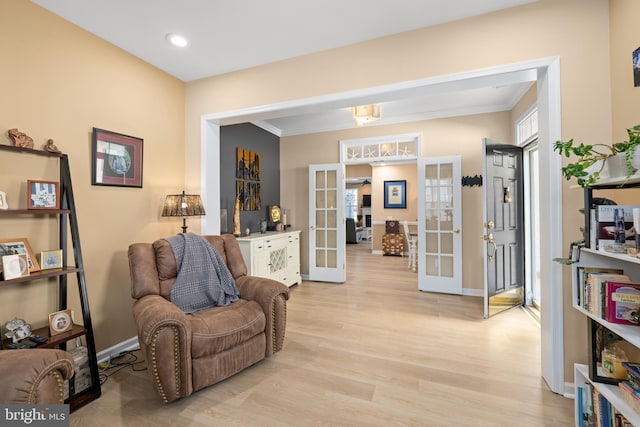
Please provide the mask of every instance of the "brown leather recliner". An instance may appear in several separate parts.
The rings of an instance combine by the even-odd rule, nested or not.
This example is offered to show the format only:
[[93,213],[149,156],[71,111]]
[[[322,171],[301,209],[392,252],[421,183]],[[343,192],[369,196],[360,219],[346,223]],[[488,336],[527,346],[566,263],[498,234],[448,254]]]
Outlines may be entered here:
[[225,261],[240,292],[240,299],[227,306],[209,308],[187,315],[170,301],[170,294],[177,275],[176,261],[170,244],[165,240],[158,240],[153,243],[138,243],[130,245],[128,253],[132,283],[132,297],[136,300],[133,307],[134,320],[137,324],[139,343],[146,356],[155,389],[163,401],[167,403],[190,395],[196,391],[225,379],[282,349],[286,323],[286,304],[289,294],[288,286],[270,279],[249,276],[238,243],[233,235],[204,236],[217,250]]
[[0,350],[0,375],[3,384],[0,388],[0,403],[7,404],[60,404],[64,403],[63,392],[64,381],[72,377],[74,370],[74,363],[70,354],[62,350],[52,349],[25,349],[21,350]]

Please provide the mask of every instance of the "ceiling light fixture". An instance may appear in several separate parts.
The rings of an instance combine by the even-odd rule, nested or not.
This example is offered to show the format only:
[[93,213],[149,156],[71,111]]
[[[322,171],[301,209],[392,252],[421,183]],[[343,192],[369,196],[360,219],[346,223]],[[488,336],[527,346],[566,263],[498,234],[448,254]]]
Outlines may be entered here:
[[188,44],[188,40],[183,36],[176,34],[168,34],[167,33],[166,38],[172,45],[179,47],[186,47]]
[[352,113],[353,117],[358,125],[361,126],[377,121],[381,119],[381,109],[379,105],[374,104],[365,105],[352,107]]

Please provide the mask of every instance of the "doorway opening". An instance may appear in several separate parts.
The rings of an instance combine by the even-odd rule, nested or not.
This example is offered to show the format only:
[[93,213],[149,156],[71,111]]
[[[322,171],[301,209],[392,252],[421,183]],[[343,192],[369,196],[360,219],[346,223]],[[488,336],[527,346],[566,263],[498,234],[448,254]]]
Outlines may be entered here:
[[[199,164],[200,168],[194,167],[193,174],[199,173],[203,198],[211,213],[203,218],[201,230],[205,234],[220,234],[219,201],[220,183],[220,125],[257,120],[268,113],[281,116],[284,112],[315,105],[319,108],[327,105],[328,101],[339,102],[348,101],[349,105],[354,105],[366,95],[371,97],[395,90],[405,91],[415,88],[463,87],[470,83],[495,85],[501,81],[508,81],[508,77],[525,73],[534,74],[537,84],[539,117],[541,131],[539,135],[539,162],[545,166],[545,173],[540,176],[540,199],[545,208],[540,210],[540,249],[541,259],[550,259],[562,253],[562,222],[557,219],[562,217],[562,194],[558,185],[561,181],[561,157],[553,152],[553,142],[561,138],[561,119],[560,60],[556,56],[433,77],[361,90],[338,93],[317,98],[298,99],[271,105],[266,108],[249,108],[201,115],[200,137],[199,146],[190,151],[186,161],[195,160],[195,165]],[[542,376],[553,392],[564,393],[564,347],[562,266],[551,262],[540,264],[540,281],[543,287],[540,298],[543,316],[541,324]],[[303,215],[298,220],[298,226],[305,230],[310,227]]]

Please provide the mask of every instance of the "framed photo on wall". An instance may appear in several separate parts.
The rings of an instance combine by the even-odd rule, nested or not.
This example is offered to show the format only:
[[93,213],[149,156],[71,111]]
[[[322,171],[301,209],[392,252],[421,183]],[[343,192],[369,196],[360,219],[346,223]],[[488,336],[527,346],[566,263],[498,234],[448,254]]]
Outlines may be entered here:
[[98,185],[142,188],[143,144],[143,139],[96,128],[93,128],[92,145],[92,185]]
[[406,209],[406,180],[397,180],[395,181],[384,181],[384,208],[397,208]]

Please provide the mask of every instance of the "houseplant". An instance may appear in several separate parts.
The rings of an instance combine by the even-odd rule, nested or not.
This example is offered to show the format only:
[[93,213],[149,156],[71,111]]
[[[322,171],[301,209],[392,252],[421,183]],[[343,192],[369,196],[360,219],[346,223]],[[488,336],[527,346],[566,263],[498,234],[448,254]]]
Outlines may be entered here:
[[554,150],[567,157],[573,155],[578,157],[576,161],[568,164],[562,168],[562,172],[566,179],[576,178],[578,183],[582,187],[589,187],[596,183],[599,179],[607,161],[619,155],[624,157],[624,163],[626,167],[626,178],[628,179],[636,170],[640,168],[640,152],[634,161],[635,153],[635,149],[640,143],[640,124],[633,127],[628,129],[627,128],[628,140],[612,144],[613,145],[601,144],[586,145],[582,143],[575,145],[573,139],[566,141],[556,141],[554,144]]

